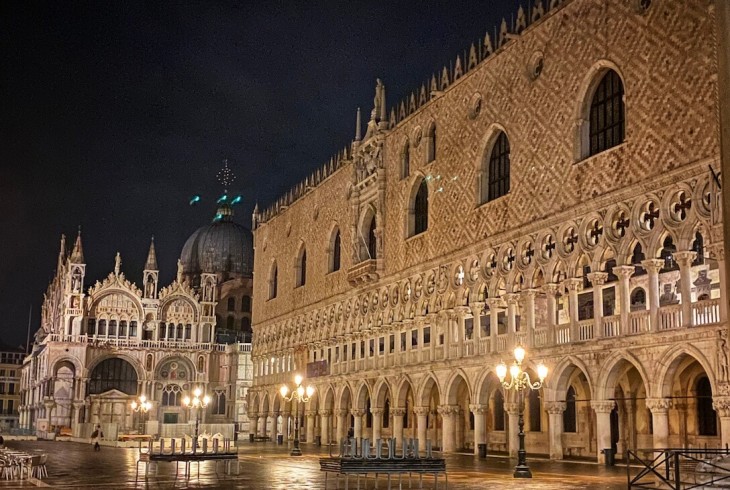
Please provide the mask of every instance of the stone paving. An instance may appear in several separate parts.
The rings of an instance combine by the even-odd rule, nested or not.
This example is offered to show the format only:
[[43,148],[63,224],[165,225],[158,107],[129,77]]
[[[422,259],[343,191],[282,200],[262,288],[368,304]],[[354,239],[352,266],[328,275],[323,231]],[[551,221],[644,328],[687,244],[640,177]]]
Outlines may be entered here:
[[[303,445],[304,457],[289,457],[289,448],[271,443],[242,443],[239,449],[240,475],[225,475],[221,463],[217,475],[213,463],[200,464],[199,475],[194,463],[191,478],[187,480],[182,476],[183,470],[180,465],[180,474],[176,477],[174,463],[160,463],[157,474],[152,471],[145,483],[144,465],[140,465],[140,479],[135,483],[137,450],[107,447],[95,453],[90,445],[70,442],[24,441],[9,441],[8,446],[25,450],[40,450],[48,453],[48,477],[41,482],[17,482],[0,480],[0,489],[39,486],[55,488],[142,488],[161,489],[184,488],[232,488],[256,490],[281,489],[294,490],[325,489],[325,476],[319,470],[319,457],[327,454],[326,448],[317,448]],[[533,473],[533,480],[516,480],[511,476],[515,460],[493,456],[483,460],[471,455],[458,454],[447,456],[448,489],[453,490],[473,490],[489,488],[510,489],[581,489],[590,490],[627,488],[626,466],[608,467],[587,462],[554,462],[535,460],[528,461]],[[372,478],[365,481],[361,478],[360,489],[375,489],[375,482]],[[423,489],[433,489],[433,479],[425,476]],[[337,489],[334,477],[330,475],[327,489]],[[380,477],[378,489],[387,489],[386,478]],[[350,477],[350,489],[356,489],[356,478]],[[344,478],[340,478],[340,488],[344,488]],[[413,488],[418,488],[417,477],[413,482]],[[403,488],[408,488],[407,480],[403,480]],[[441,477],[440,488],[445,488]]]

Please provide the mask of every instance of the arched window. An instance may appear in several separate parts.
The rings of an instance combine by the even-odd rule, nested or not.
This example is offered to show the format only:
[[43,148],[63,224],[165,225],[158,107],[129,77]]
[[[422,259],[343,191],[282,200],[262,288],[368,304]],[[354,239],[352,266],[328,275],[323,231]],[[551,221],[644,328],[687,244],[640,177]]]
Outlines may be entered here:
[[401,156],[400,179],[406,179],[410,174],[410,144],[406,139]]
[[695,235],[695,239],[692,245],[692,251],[696,252],[696,257],[691,265],[700,265],[704,264],[705,259],[704,254],[704,240],[702,234],[698,231]]
[[486,196],[483,196],[483,202],[494,200],[507,194],[510,189],[510,146],[508,138],[504,132],[500,132],[496,139],[489,155],[489,159],[485,163],[487,167],[486,172],[482,171],[482,179],[486,178],[486,186],[482,186],[483,192],[486,187]]
[[103,319],[99,320],[98,325],[97,334],[101,336],[106,335],[106,320]]
[[436,137],[437,139],[436,130],[436,125],[432,124],[429,129],[426,139],[426,163],[432,163],[436,158]]
[[116,337],[117,335],[117,321],[115,320],[110,320],[109,323],[108,336],[111,337]]
[[241,311],[244,312],[250,312],[251,310],[251,297],[247,295],[246,295],[242,297],[241,302]]
[[251,330],[251,322],[250,318],[246,317],[243,317],[241,321],[241,330],[244,332],[250,332]]
[[329,272],[334,272],[340,270],[341,264],[341,238],[339,229],[337,228],[333,233],[330,246]]
[[375,259],[376,257],[377,241],[375,232],[376,228],[376,220],[375,216],[372,216],[369,227],[368,232],[367,238],[368,242],[367,245],[368,255],[370,259]]
[[300,252],[299,256],[297,260],[296,273],[296,287],[303,286],[307,283],[306,282],[307,256],[305,248],[302,248]]
[[234,328],[234,322],[235,320],[233,316],[229,316],[227,319],[226,324],[226,328],[230,330],[233,330]]
[[624,88],[620,76],[613,70],[608,70],[603,76],[593,95],[590,109],[589,124],[589,156],[591,156],[618,145],[624,141],[625,133],[625,115],[623,98],[624,94]]
[[229,297],[227,301],[227,310],[230,311],[235,311],[235,298],[233,297]]
[[426,231],[428,227],[428,183],[424,178],[420,183],[412,205],[412,210],[409,222],[410,231],[409,236],[417,235]]
[[103,361],[94,368],[91,374],[89,382],[87,386],[87,394],[100,394],[115,389],[129,395],[137,395],[137,374],[133,366],[128,362],[120,358],[111,358]]
[[278,269],[276,263],[274,263],[271,270],[269,280],[269,299],[276,298],[277,294],[278,282]]
[[96,333],[96,320],[93,318],[89,318],[87,324],[87,335],[95,335]]
[[226,415],[226,397],[224,392],[215,391],[212,397],[211,406],[211,411],[212,415]]
[[679,266],[675,260],[674,261],[673,254],[677,251],[672,238],[669,234],[664,240],[662,250],[659,258],[664,260],[664,265],[660,271],[661,272],[666,272],[674,270],[678,270]]
[[563,432],[576,433],[576,394],[574,389],[571,385],[567,391],[566,396],[566,408],[563,414]]
[[717,436],[717,415],[712,405],[712,392],[709,380],[705,375],[698,380],[696,388],[696,399],[698,423],[698,431],[699,435],[712,436]]
[[118,336],[121,338],[125,338],[127,335],[127,321],[122,319],[119,323],[119,325]]
[[644,289],[640,287],[633,289],[630,295],[630,311],[639,311],[646,310],[646,304],[647,306],[646,297],[646,293]]
[[390,400],[386,398],[385,402],[382,417],[382,427],[385,428],[389,428],[390,416]]
[[635,266],[634,276],[637,276],[646,274],[646,270],[644,268],[641,263],[645,258],[641,244],[637,243],[634,248],[631,259],[631,264]]
[[529,408],[530,430],[532,432],[541,432],[541,400],[539,390],[529,390]]
[[505,429],[504,397],[501,391],[497,390],[494,397],[494,431],[504,431]]
[[162,392],[161,403],[162,406],[180,406],[182,398],[182,390],[180,386],[175,384],[165,385]]

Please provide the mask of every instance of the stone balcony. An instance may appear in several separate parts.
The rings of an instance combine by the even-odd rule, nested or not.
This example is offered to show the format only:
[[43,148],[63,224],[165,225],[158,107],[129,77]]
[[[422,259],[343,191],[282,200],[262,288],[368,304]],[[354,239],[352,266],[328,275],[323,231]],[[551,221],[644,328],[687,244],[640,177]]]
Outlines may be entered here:
[[377,270],[377,259],[369,259],[356,264],[347,271],[347,278],[349,283],[354,286],[371,283],[377,281],[379,277]]

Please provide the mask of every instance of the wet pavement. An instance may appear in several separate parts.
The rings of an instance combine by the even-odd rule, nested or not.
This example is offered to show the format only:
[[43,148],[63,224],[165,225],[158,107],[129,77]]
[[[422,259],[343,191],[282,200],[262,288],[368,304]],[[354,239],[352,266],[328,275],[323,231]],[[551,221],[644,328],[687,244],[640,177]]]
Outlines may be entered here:
[[[0,480],[0,489],[45,486],[53,488],[145,488],[162,489],[185,488],[234,488],[256,490],[281,489],[294,490],[325,489],[325,475],[319,469],[319,457],[327,456],[327,449],[302,444],[303,457],[289,457],[289,448],[271,443],[241,443],[239,450],[240,473],[226,476],[222,462],[218,464],[217,470],[212,462],[201,463],[198,471],[197,464],[192,464],[192,476],[188,479],[183,476],[183,464],[176,476],[174,463],[160,463],[155,474],[153,465],[149,476],[145,481],[143,464],[139,465],[140,475],[135,483],[138,449],[102,447],[101,451],[95,453],[90,445],[71,442],[27,441],[8,441],[7,446],[28,451],[39,450],[48,453],[48,477],[41,482],[21,482]],[[472,490],[492,488],[507,489],[583,489],[587,490],[627,488],[626,466],[607,467],[590,462],[552,462],[544,460],[527,460],[534,476],[531,480],[517,480],[511,475],[517,460],[500,457],[483,459],[467,454],[446,455],[447,464],[448,488],[452,490]],[[360,478],[360,489],[376,489],[375,478]],[[423,489],[434,489],[433,478],[427,475],[423,480]],[[329,475],[327,489],[338,489],[336,476]],[[388,489],[386,477],[380,476],[377,488]],[[357,488],[355,476],[349,478],[349,489]],[[412,488],[418,488],[418,477],[413,477]],[[392,489],[398,488],[397,477],[393,477]],[[345,478],[340,476],[340,488],[345,488]],[[402,488],[409,488],[407,478],[403,478]],[[443,478],[439,478],[439,488],[445,488]]]

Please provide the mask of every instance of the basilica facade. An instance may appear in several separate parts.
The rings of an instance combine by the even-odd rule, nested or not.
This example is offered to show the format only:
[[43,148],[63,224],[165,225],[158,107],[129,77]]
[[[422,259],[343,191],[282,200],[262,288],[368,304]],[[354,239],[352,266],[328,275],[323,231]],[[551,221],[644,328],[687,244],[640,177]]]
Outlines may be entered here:
[[[335,441],[352,432],[356,438],[415,437],[447,452],[479,448],[515,455],[518,447],[518,415],[524,411],[527,451],[558,459],[569,457],[603,458],[602,450],[612,448],[620,459],[629,451],[657,447],[713,447],[730,443],[730,388],[727,335],[727,307],[719,175],[718,47],[714,0],[667,1],[539,0],[471,48],[401,102],[387,106],[384,84],[379,80],[368,122],[361,132],[359,111],[354,142],[269,208],[255,213],[254,342],[254,385],[248,395],[252,433],[290,436],[293,417],[299,417],[305,440]],[[504,390],[494,370],[501,361],[510,362],[518,344],[528,351],[524,367],[534,378],[538,362],[549,368],[543,387],[526,392],[523,406],[514,390]],[[301,408],[281,398],[278,389],[300,372],[317,390]]]
[[[41,319],[31,354],[24,361],[21,378],[20,426],[43,436],[50,433],[87,438],[96,424],[101,424],[108,439],[115,439],[117,435],[140,433],[178,436],[192,433],[189,423],[199,416],[207,430],[232,436],[234,431],[247,427],[246,397],[252,378],[250,324],[253,253],[251,232],[233,221],[233,208],[223,203],[212,223],[195,231],[183,248],[176,276],[171,284],[161,288],[154,241],[150,245],[140,288],[124,276],[120,254],[116,256],[113,269],[107,277],[88,288],[84,288],[86,266],[80,231],[70,252],[62,238],[55,276],[44,296]],[[212,399],[204,413],[195,414],[183,405],[183,398],[198,387]],[[148,413],[135,412],[131,404],[143,395],[152,403]]]

